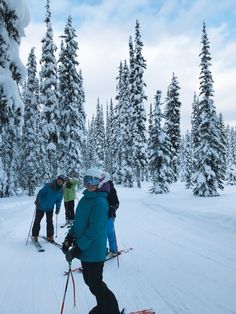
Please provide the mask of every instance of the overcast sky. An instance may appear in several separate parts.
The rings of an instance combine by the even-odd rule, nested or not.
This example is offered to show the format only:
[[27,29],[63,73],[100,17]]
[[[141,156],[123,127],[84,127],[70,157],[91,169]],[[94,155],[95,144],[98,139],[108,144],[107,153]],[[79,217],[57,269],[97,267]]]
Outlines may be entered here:
[[[146,92],[148,99],[145,106],[148,114],[149,104],[153,102],[154,96],[157,89],[162,90],[162,101],[166,96],[167,88],[174,72],[178,79],[180,86],[180,99],[182,103],[181,114],[181,127],[183,131],[190,127],[191,111],[194,92],[199,92],[199,84],[201,41],[203,19],[205,21],[210,42],[210,50],[212,58],[212,65],[211,70],[213,75],[215,95],[214,99],[217,112],[222,112],[226,123],[236,126],[236,6],[236,0],[115,0],[51,0],[52,23],[54,35],[54,39],[59,51],[60,45],[60,37],[63,33],[68,14],[72,16],[74,27],[78,36],[79,51],[78,60],[83,73],[86,98],[85,110],[89,119],[95,111],[98,96],[104,106],[115,96],[116,80],[120,61],[129,58],[128,40],[131,34],[134,39],[135,24],[136,18],[140,22],[142,41],[144,45],[143,52],[147,65],[144,75],[144,80],[147,85]],[[21,59],[25,65],[31,48],[36,46],[37,63],[41,56],[41,40],[45,34],[46,29],[44,21],[46,0],[25,0],[30,12],[31,22],[25,30],[26,37],[22,39],[20,50]]]

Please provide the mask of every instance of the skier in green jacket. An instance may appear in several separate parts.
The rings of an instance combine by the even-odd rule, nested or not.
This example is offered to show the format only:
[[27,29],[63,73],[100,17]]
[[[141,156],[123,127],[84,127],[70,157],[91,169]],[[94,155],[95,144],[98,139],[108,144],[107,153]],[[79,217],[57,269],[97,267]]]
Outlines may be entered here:
[[74,178],[66,177],[65,181],[64,192],[64,201],[65,213],[66,225],[69,224],[71,224],[74,218],[74,209],[75,205],[76,193],[77,186],[79,182],[78,179]]

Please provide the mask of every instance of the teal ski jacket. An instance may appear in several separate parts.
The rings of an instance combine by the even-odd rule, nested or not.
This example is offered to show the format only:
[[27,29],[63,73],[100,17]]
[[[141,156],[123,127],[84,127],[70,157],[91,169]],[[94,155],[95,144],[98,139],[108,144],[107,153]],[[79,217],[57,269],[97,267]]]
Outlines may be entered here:
[[82,250],[82,254],[78,257],[81,261],[88,262],[97,262],[104,261],[106,256],[106,243],[107,241],[106,226],[108,218],[108,211],[107,192],[97,192],[99,191],[90,192],[86,189],[83,193],[83,196],[79,202],[77,207],[74,221],[69,233],[75,237],[77,246]]
[[63,186],[58,186],[54,180],[52,183],[47,183],[38,193],[36,199],[37,207],[38,209],[46,212],[47,211],[51,211],[53,210],[55,205],[56,205],[56,209],[60,210],[62,200],[63,196]]

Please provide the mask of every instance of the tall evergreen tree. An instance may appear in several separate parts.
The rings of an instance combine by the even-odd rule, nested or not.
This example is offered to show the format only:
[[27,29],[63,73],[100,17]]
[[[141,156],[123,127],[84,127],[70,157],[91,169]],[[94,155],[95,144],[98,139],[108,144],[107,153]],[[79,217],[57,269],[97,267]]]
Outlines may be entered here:
[[41,65],[40,78],[40,103],[42,106],[41,125],[40,127],[42,132],[43,140],[43,160],[44,168],[45,180],[50,180],[57,175],[57,156],[58,134],[57,130],[58,112],[58,105],[57,82],[57,64],[55,56],[56,46],[53,40],[53,31],[51,21],[50,0],[47,0],[46,7],[46,16],[45,20],[46,26],[46,32],[45,36],[42,40],[42,56],[40,61]]
[[96,111],[95,119],[94,120],[93,133],[94,151],[93,150],[94,157],[93,162],[93,166],[103,169],[105,169],[105,127],[104,118],[103,107],[100,103],[99,97],[97,100]]
[[192,187],[192,183],[193,165],[193,157],[192,144],[191,133],[187,130],[186,135],[185,133],[184,150],[185,151],[184,158],[184,164],[185,182],[185,186],[188,190],[189,189]]
[[[0,198],[4,197],[5,195],[5,190],[7,181],[7,177],[2,160],[2,156],[0,154]],[[2,147],[1,138],[0,136],[0,147]]]
[[114,132],[113,125],[114,121],[113,102],[111,98],[109,106],[107,103],[106,114],[106,120],[105,139],[105,159],[106,171],[113,175],[114,171],[113,169],[114,169],[113,161],[114,153],[112,145],[113,134]]
[[122,78],[123,64],[124,63],[120,62],[119,69],[119,73],[117,78],[116,78],[118,82],[116,88],[117,93],[116,97],[117,103],[114,108],[113,124],[111,141],[111,145],[113,153],[113,180],[114,180],[116,184],[121,184],[122,177],[121,168],[121,153],[122,139],[123,141],[122,135],[122,131],[120,130],[122,122],[123,117],[121,116],[122,106],[122,91],[121,93],[122,85]]
[[[0,195],[3,196],[10,196],[15,195],[19,185],[20,171],[18,162],[19,160],[19,148],[23,123],[23,117],[24,107],[19,94],[18,84],[23,82],[26,73],[24,67],[19,58],[19,48],[21,36],[23,35],[23,29],[28,25],[27,16],[27,9],[22,1],[18,0],[23,3],[11,3],[11,7],[7,1],[0,1],[0,161],[2,169],[1,171],[0,188],[1,188]],[[18,15],[19,10],[16,10],[20,4],[22,7],[22,12],[25,14]]]
[[213,97],[214,96],[212,75],[210,69],[211,63],[210,46],[206,30],[206,26],[203,22],[202,39],[202,50],[200,54],[201,61],[200,65],[201,69],[200,76],[200,89],[199,112],[200,116],[199,135],[200,139],[198,147],[195,150],[194,155],[196,159],[196,167],[193,179],[194,186],[193,189],[193,194],[197,196],[215,196],[219,195],[218,190],[223,188],[223,184],[221,175],[222,171],[221,157],[223,153],[224,148],[220,141],[220,137],[217,125],[218,123]]
[[95,130],[94,132],[95,125],[94,121],[94,117],[93,115],[91,122],[88,122],[88,127],[86,135],[86,142],[85,161],[85,168],[87,169],[93,166],[94,166],[95,160],[95,155],[96,157],[95,150]]
[[179,164],[180,166],[179,179],[181,182],[185,182],[185,163],[186,159],[185,142],[185,137],[181,137],[180,148],[180,159]]
[[199,106],[199,99],[196,93],[194,93],[193,101],[192,106],[192,112],[191,123],[192,125],[191,134],[193,146],[194,148],[198,147],[200,143],[199,134],[200,117]]
[[180,111],[181,103],[179,99],[179,90],[180,88],[178,83],[177,78],[173,72],[172,80],[168,88],[165,109],[165,130],[170,140],[171,144],[171,165],[173,172],[173,182],[177,181],[179,174],[179,168],[180,148],[181,137],[180,130]]
[[227,123],[226,129],[225,127],[226,141],[226,160],[227,166],[228,168],[228,164],[231,158],[230,142],[230,127]]
[[226,183],[229,185],[236,185],[236,131],[234,127],[231,127],[230,129],[229,124],[226,129],[226,148],[227,146],[226,155],[226,166],[227,164],[226,173]]
[[152,183],[151,192],[156,194],[160,194],[165,193],[169,191],[169,185],[171,181],[173,175],[173,171],[171,167],[171,161],[170,154],[171,144],[166,133],[162,127],[161,124],[162,115],[161,110],[161,91],[157,90],[155,97],[155,105],[154,109],[152,113],[153,117],[153,124],[150,129],[149,142],[149,164],[150,178]]
[[39,150],[40,152],[39,143],[39,117],[40,115],[38,105],[38,101],[39,87],[37,75],[37,67],[36,58],[34,52],[34,48],[32,48],[30,53],[28,59],[27,67],[28,73],[26,84],[24,90],[23,101],[25,105],[24,122],[21,145],[21,185],[24,189],[28,189],[29,196],[33,196],[38,182],[39,181],[40,165]]
[[84,167],[84,151],[86,134],[85,126],[84,95],[82,73],[77,70],[79,64],[77,60],[78,42],[77,44],[75,30],[72,26],[72,19],[69,15],[65,28],[63,37],[65,42],[66,43],[61,45],[61,51],[59,61],[60,64],[58,73],[59,79],[59,98],[58,102],[59,112],[58,126],[59,126],[58,146],[59,166],[60,172],[65,173],[70,176],[82,177],[81,171]]
[[144,107],[144,102],[147,98],[144,92],[144,87],[146,86],[143,80],[144,69],[146,69],[146,62],[142,54],[143,42],[142,44],[141,38],[139,21],[137,19],[135,29],[135,41],[134,39],[135,47],[133,54],[132,48],[131,39],[129,44],[130,46],[130,83],[129,81],[130,90],[131,120],[132,129],[133,167],[136,177],[137,185],[140,189],[141,185],[142,173],[145,168],[147,163],[146,140],[146,115]]
[[191,126],[191,130],[192,148],[193,159],[192,162],[192,171],[195,172],[197,168],[197,164],[198,162],[196,156],[193,154],[197,151],[198,146],[199,148],[200,142],[199,132],[200,120],[199,103],[199,99],[195,91],[194,94],[192,106]]
[[220,157],[219,157],[221,160],[221,164],[219,168],[218,180],[219,187],[222,191],[224,188],[223,184],[225,179],[226,173],[226,166],[227,168],[226,161],[226,132],[222,113],[221,113],[215,118],[217,118],[216,125],[218,132],[218,136],[220,141],[219,152]]
[[116,152],[116,158],[118,155],[116,166],[118,169],[115,176],[116,182],[121,184],[127,187],[132,187],[134,179],[133,176],[133,169],[132,146],[132,127],[130,113],[130,103],[129,80],[129,69],[125,60],[123,66],[121,62],[117,87],[117,94],[116,98],[118,102],[116,108],[115,114],[115,118],[116,122],[114,124],[115,129],[114,133],[117,151]]
[[231,129],[231,133],[232,149],[232,159],[235,164],[236,164],[236,127],[232,127]]
[[146,175],[146,180],[149,181],[150,172],[149,169],[149,164],[151,153],[150,149],[151,141],[151,135],[153,127],[153,110],[152,103],[151,103],[149,108],[148,123],[148,130],[147,153],[148,163],[148,167]]

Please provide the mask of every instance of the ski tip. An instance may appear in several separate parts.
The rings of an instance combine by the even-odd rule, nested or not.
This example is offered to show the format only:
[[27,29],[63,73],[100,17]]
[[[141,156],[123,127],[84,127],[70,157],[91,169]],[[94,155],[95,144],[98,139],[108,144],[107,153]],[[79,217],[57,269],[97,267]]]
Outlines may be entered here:
[[154,313],[156,312],[151,309],[145,309],[143,310],[136,311],[132,312],[129,312],[129,314],[156,314]]

